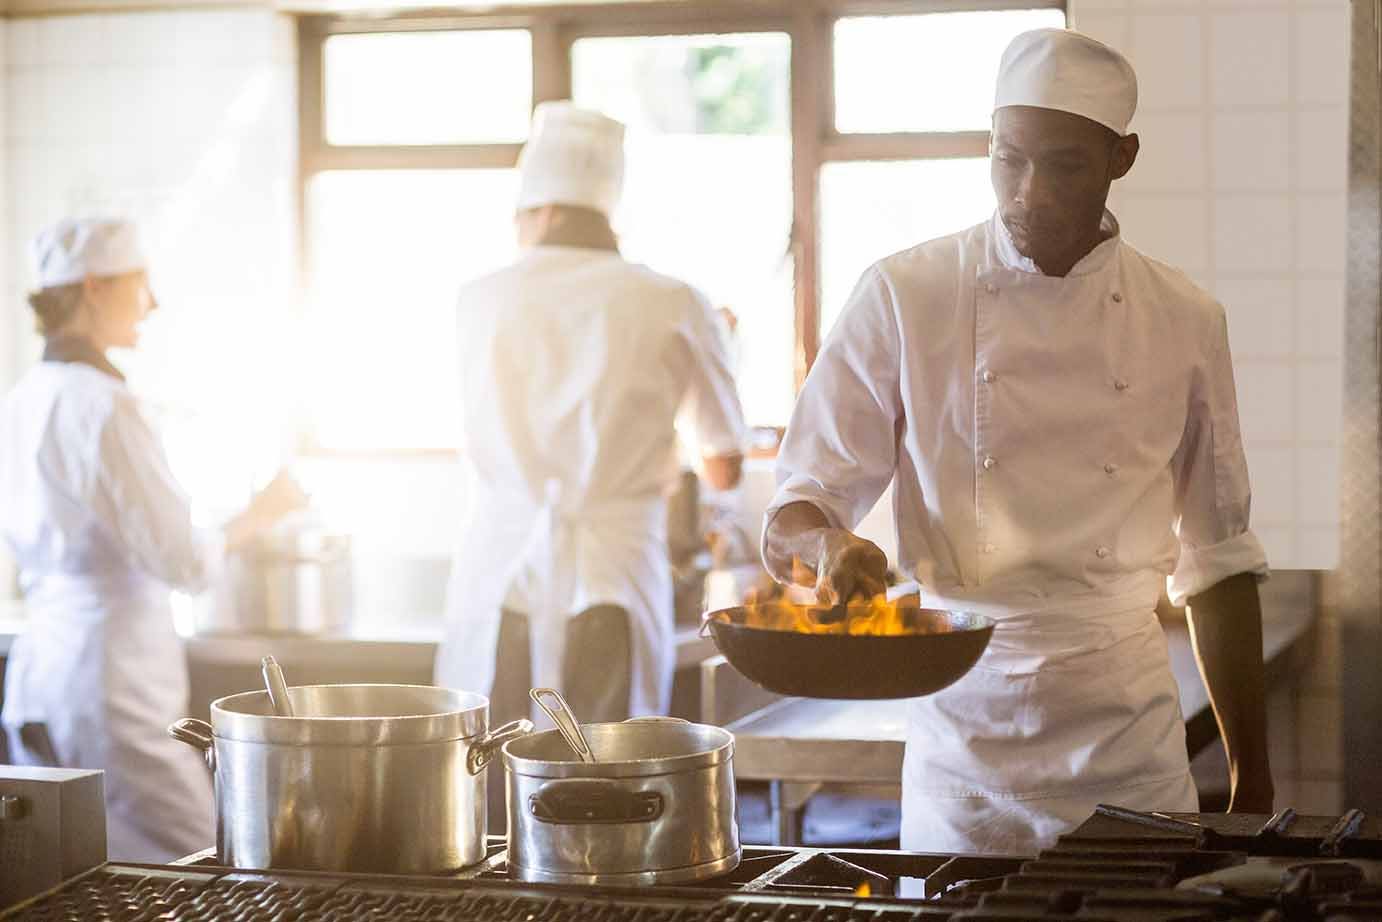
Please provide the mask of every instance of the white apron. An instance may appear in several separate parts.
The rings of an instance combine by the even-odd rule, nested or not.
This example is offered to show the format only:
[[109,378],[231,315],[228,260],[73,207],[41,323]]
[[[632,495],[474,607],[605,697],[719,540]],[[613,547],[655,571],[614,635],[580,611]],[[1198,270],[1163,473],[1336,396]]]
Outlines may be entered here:
[[209,772],[198,754],[167,736],[166,726],[186,715],[188,684],[183,645],[174,630],[165,588],[137,585],[115,596],[110,585],[96,586],[81,579],[49,580],[42,593],[33,593],[26,601],[28,624],[13,646],[7,663],[4,720],[12,756],[17,764],[46,765],[49,754],[27,750],[18,735],[24,724],[39,724],[45,730],[58,766],[104,769],[108,853],[112,861],[168,862],[215,844],[215,829],[212,787]]
[[[183,646],[173,627],[169,586],[201,591],[215,565],[217,543],[192,527],[187,504],[166,466],[161,447],[120,380],[82,364],[45,361],[30,371],[5,400],[0,418],[0,528],[16,555],[25,602],[26,627],[11,649],[6,668],[3,722],[13,759],[20,764],[103,769],[109,857],[114,860],[167,862],[215,844],[214,806],[209,772],[199,755],[166,735],[168,724],[187,715],[188,676]],[[41,726],[52,752],[30,749],[20,737],[25,725]]]
[[631,714],[635,716],[666,713],[675,663],[671,573],[666,550],[666,504],[662,496],[578,506],[564,503],[556,485],[550,483],[540,503],[518,493],[479,489],[453,565],[448,600],[448,634],[439,652],[436,682],[487,693],[492,689],[501,611],[504,607],[527,615],[530,623],[532,683],[539,687],[561,688],[567,620],[600,603],[619,605],[629,614],[631,649]]
[[1163,632],[1152,610],[1067,615],[1052,611],[1018,615],[980,607],[999,621],[990,646],[974,669],[952,687],[909,703],[909,730],[903,774],[902,847],[910,851],[1033,854],[1088,817],[1097,803],[1107,802],[1147,811],[1197,811],[1197,793],[1189,771],[1183,719]]

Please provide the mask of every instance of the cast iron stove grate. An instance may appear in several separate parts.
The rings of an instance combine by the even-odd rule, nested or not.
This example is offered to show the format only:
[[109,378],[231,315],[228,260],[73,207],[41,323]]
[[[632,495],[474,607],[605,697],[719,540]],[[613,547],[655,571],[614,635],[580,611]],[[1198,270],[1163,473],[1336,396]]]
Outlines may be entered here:
[[[507,879],[501,842],[493,842],[486,862],[455,877],[397,877],[241,871],[192,863],[176,866],[107,865],[0,915],[0,919],[33,922],[335,922],[354,920],[497,922],[1063,922],[1378,922],[1382,915],[1382,849],[1382,829],[1356,811],[1339,818],[1299,817],[1275,826],[1259,817],[1197,816],[1191,826],[1096,816],[1034,859],[994,858],[891,852],[749,847],[738,871],[695,887],[624,890],[533,885]],[[892,896],[909,877],[915,882],[906,901]]]

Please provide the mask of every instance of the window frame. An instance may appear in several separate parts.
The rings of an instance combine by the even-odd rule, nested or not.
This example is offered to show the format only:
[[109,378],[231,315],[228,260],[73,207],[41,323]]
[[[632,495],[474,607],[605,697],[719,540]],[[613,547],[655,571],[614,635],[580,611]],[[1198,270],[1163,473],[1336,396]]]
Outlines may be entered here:
[[[669,0],[555,5],[551,6],[497,6],[483,13],[432,11],[389,17],[354,14],[306,15],[298,19],[299,132],[298,223],[303,285],[308,284],[307,189],[316,173],[331,170],[487,169],[515,167],[522,144],[512,143],[449,145],[330,145],[325,136],[323,50],[326,38],[341,34],[468,30],[525,29],[531,33],[533,103],[570,98],[572,86],[572,47],[577,40],[589,38],[778,32],[788,34],[791,43],[789,91],[793,214],[791,240],[794,268],[794,386],[799,389],[820,347],[819,183],[822,166],[838,162],[953,159],[988,156],[989,131],[873,133],[841,133],[835,129],[833,32],[837,21],[848,17],[1045,8],[1068,12],[1065,0],[699,0],[694,4]],[[298,441],[301,454],[355,456],[360,453],[326,449],[302,435]],[[395,456],[436,455],[439,451],[399,449]]]

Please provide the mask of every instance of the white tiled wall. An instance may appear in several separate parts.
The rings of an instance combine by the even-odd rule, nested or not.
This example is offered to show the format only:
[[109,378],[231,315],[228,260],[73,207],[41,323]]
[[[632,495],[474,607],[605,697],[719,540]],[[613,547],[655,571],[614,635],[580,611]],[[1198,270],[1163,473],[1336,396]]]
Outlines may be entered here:
[[[15,359],[15,337],[5,322],[0,321],[0,386],[7,385],[12,378]],[[11,274],[8,241],[8,225],[0,220],[0,291],[8,291]],[[13,565],[2,542],[0,542],[0,600],[7,598],[11,593],[14,577]],[[0,19],[0,73],[4,73],[7,65],[8,53],[7,33],[9,26],[8,20]],[[0,125],[9,118],[8,81],[0,81]],[[5,183],[0,179],[0,215],[7,212],[9,196]],[[0,178],[6,174],[7,152],[4,145],[0,143]]]
[[277,459],[285,410],[280,390],[291,349],[296,281],[296,44],[292,19],[266,10],[244,9],[17,18],[7,21],[4,72],[9,99],[4,142],[6,204],[2,252],[12,267],[3,290],[4,353],[13,353],[12,367],[0,366],[6,382],[32,362],[40,350],[23,298],[32,281],[26,247],[36,230],[68,213],[115,213],[139,221],[153,266],[152,279],[162,307],[148,324],[139,354],[119,359],[134,387],[159,409],[175,468],[208,515],[229,511]]
[[1125,51],[1138,71],[1141,99],[1133,127],[1141,135],[1142,153],[1131,175],[1116,185],[1111,203],[1133,245],[1184,270],[1223,301],[1228,312],[1243,430],[1254,487],[1254,523],[1277,569],[1328,569],[1338,562],[1339,441],[1344,297],[1349,4],[1338,0],[1070,0],[1070,24]]

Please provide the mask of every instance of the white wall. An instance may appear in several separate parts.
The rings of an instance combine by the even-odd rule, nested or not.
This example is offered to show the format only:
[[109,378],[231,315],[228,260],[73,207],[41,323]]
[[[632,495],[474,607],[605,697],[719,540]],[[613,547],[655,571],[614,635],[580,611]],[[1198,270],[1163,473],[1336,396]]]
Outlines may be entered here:
[[[1254,487],[1253,523],[1277,569],[1330,569],[1339,562],[1339,438],[1343,372],[1343,313],[1345,308],[1349,13],[1345,0],[1257,0],[1253,2],[1158,0],[1072,0],[1072,24],[1126,51],[1138,69],[1143,96],[1134,125],[1142,137],[1143,155],[1114,201],[1129,241],[1181,267],[1223,300],[1228,312],[1243,430]],[[1304,813],[1336,814],[1342,807],[1338,626],[1328,608],[1318,622],[1309,668],[1269,699],[1270,738],[1278,807],[1291,805]]]
[[[0,320],[0,393],[7,389],[14,376],[16,336],[8,322],[9,307],[4,296],[11,288],[11,271],[8,242],[8,224],[0,220],[0,315],[6,319]],[[0,542],[0,600],[9,597],[14,578],[13,566],[3,542]],[[5,181],[7,160],[7,146],[0,143],[0,215],[7,213],[9,197]],[[0,74],[6,73],[8,61],[8,20],[0,19]],[[8,80],[0,80],[0,126],[8,120]]]
[[264,9],[19,18],[8,21],[4,75],[9,98],[4,147],[7,202],[3,253],[13,268],[4,287],[4,341],[14,343],[14,376],[30,364],[40,350],[23,297],[32,284],[27,243],[45,224],[72,213],[117,213],[139,221],[153,266],[152,279],[162,307],[147,325],[140,352],[117,360],[160,413],[175,467],[209,516],[239,502],[276,461],[286,411],[280,393],[292,340],[296,278],[296,43],[292,19]]
[[1112,203],[1130,243],[1182,269],[1223,301],[1228,312],[1242,424],[1254,489],[1253,524],[1278,569],[1329,569],[1337,564],[1339,532],[1339,459],[1344,292],[1349,16],[1347,0],[1071,0],[1071,24],[1127,52],[1138,72],[1141,96],[1133,127],[1142,139],[1142,153],[1131,175],[1116,185]]

